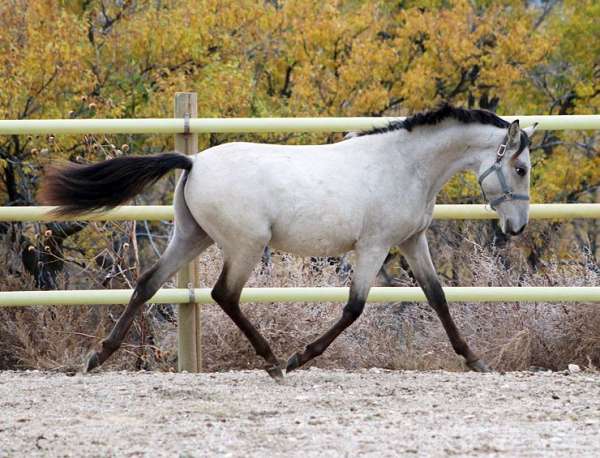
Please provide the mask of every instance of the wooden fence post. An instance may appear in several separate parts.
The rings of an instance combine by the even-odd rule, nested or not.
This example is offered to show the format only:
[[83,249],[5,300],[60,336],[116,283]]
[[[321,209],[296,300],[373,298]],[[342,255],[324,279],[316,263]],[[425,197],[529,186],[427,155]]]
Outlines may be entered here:
[[[201,315],[200,305],[195,303],[178,305],[178,371],[199,372],[202,368],[201,331]],[[197,93],[176,93],[174,103],[174,117],[179,118],[197,118]],[[187,266],[178,272],[177,279],[177,288],[198,288],[198,259],[195,259]],[[186,155],[196,154],[198,150],[198,135],[187,132],[175,134],[175,150]]]

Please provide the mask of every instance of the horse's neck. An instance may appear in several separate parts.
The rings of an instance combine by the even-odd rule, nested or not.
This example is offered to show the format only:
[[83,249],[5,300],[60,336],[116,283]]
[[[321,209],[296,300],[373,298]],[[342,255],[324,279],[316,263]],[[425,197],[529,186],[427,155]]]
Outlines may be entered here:
[[428,126],[418,127],[410,132],[403,131],[402,155],[410,154],[418,164],[420,178],[423,182],[424,188],[428,190],[427,195],[427,201],[432,200],[446,183],[457,173],[467,170],[477,171],[487,155],[493,155],[493,151],[500,143],[504,134],[501,129],[489,125],[473,124],[460,124],[454,121],[448,121],[435,126]]

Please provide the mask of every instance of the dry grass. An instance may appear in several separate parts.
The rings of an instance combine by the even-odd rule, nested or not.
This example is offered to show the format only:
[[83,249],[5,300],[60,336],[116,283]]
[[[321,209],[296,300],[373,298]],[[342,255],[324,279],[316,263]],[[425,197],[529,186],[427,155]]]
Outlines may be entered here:
[[[510,303],[488,304],[452,303],[451,310],[459,327],[472,345],[491,365],[500,370],[521,370],[536,366],[562,370],[571,362],[587,367],[600,367],[600,316],[594,304]],[[337,340],[328,351],[312,364],[326,368],[343,368],[380,367],[396,369],[432,369],[463,370],[463,363],[453,352],[437,317],[426,304],[399,303],[395,304],[369,304],[360,320]],[[0,368],[37,368],[63,370],[79,366],[90,347],[109,330],[123,307],[83,307],[0,309]],[[449,241],[440,239],[433,230],[432,253],[443,275],[449,265],[462,267],[453,279],[444,278],[444,284],[479,285],[583,286],[600,284],[598,267],[579,251],[577,260],[546,260],[541,269],[531,272],[522,250],[510,245],[501,249],[482,245],[461,235]],[[272,344],[274,350],[282,359],[299,350],[326,330],[341,314],[342,304],[279,303],[275,304],[244,304],[243,310]],[[176,368],[176,324],[152,305],[136,323],[124,348],[104,366],[109,369],[148,369],[168,371]],[[216,305],[203,306],[203,345],[205,369],[209,371],[263,367],[247,341]],[[324,260],[311,261],[280,254],[273,256],[271,265],[258,267],[248,286],[343,286],[348,284],[348,276],[339,272],[338,265]],[[203,255],[201,277],[206,287],[216,280],[221,262],[219,252],[213,247]],[[5,266],[3,289],[32,289],[33,281],[11,275],[10,263]],[[414,285],[407,271],[398,266],[390,271],[395,285]]]

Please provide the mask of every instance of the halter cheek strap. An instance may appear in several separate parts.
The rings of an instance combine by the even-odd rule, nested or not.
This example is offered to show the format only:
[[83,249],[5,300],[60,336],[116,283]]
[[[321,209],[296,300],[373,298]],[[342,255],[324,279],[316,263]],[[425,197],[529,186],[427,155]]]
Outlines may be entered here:
[[[484,198],[489,201],[490,207],[495,210],[500,203],[513,200],[520,200],[529,201],[529,195],[518,194],[514,194],[511,187],[508,184],[505,176],[502,170],[502,166],[501,162],[507,150],[509,138],[507,134],[498,148],[496,155],[496,159],[495,163],[482,173],[478,180]],[[488,176],[495,172],[500,183],[502,192],[500,196],[490,201],[487,197],[483,188],[482,183]],[[529,144],[529,140],[526,134],[521,131],[520,145],[516,155],[520,154]]]

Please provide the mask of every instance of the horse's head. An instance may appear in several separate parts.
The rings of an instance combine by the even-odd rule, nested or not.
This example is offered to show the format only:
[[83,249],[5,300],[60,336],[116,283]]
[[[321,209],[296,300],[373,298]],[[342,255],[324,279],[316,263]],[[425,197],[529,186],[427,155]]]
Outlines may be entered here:
[[509,125],[507,132],[497,150],[495,157],[483,162],[479,171],[479,183],[485,197],[491,206],[499,215],[501,229],[505,234],[512,235],[520,234],[528,223],[529,212],[530,163],[529,140],[537,125],[520,130],[518,119]]

